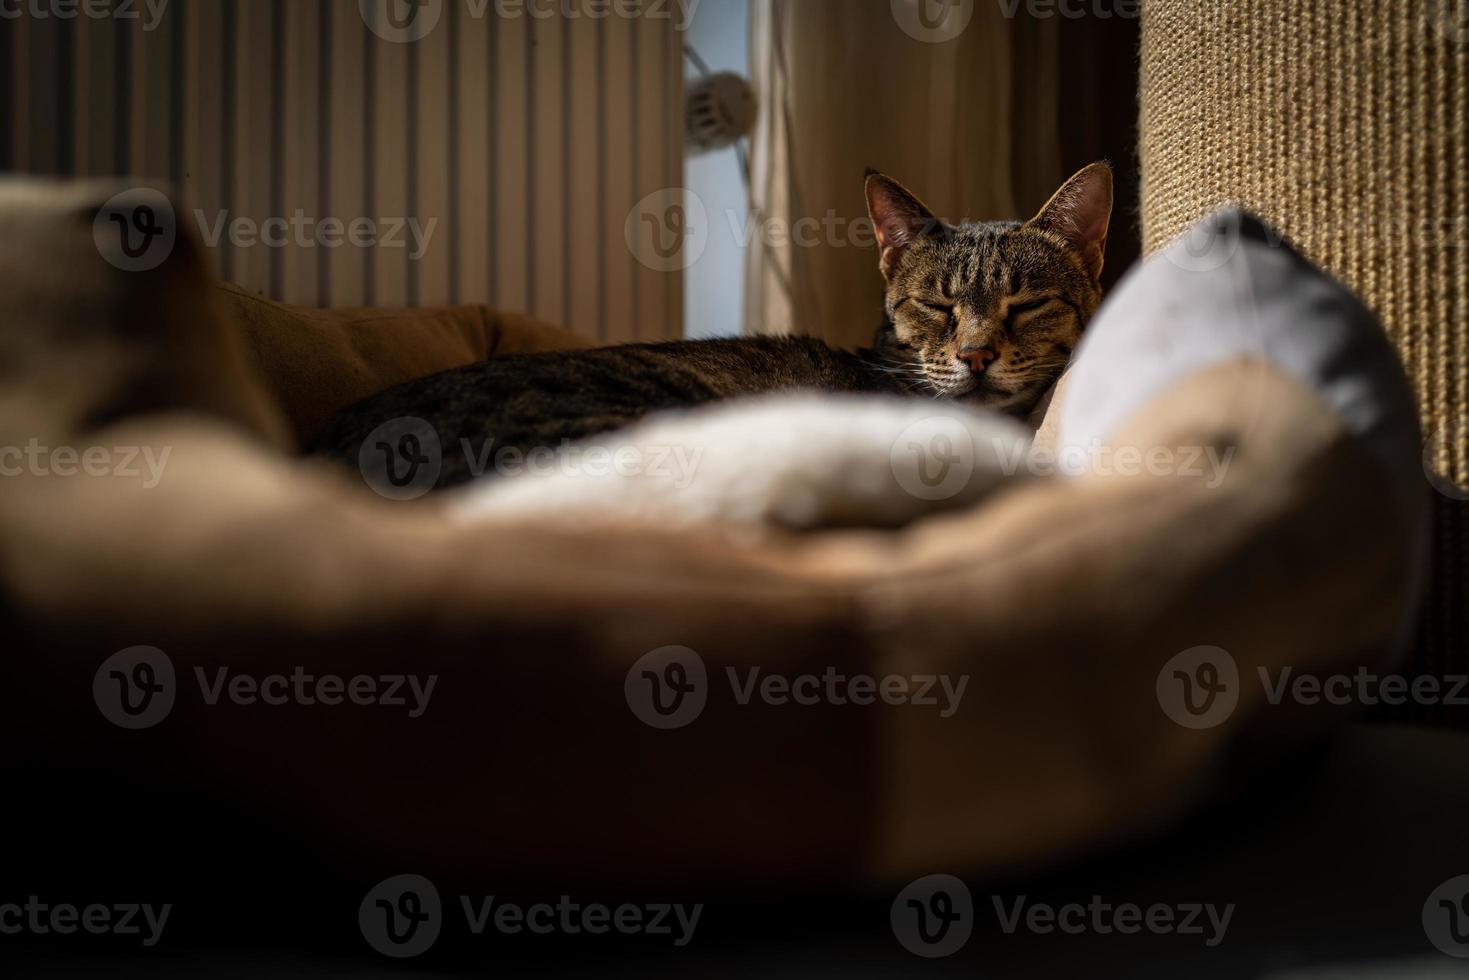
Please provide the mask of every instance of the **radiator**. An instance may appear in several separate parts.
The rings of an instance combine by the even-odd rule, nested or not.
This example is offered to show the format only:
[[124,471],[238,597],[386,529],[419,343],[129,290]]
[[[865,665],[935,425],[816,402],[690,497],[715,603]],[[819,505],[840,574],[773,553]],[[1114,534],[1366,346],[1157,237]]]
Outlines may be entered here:
[[616,9],[640,16],[595,16],[609,5],[590,0],[511,4],[489,0],[419,0],[435,17],[428,35],[404,44],[369,26],[375,4],[402,5],[406,0],[167,0],[114,0],[106,16],[57,16],[58,4],[8,4],[0,25],[1,170],[65,176],[114,175],[169,182],[180,216],[203,235],[220,276],[268,297],[310,306],[384,306],[483,303],[528,313],[610,341],[657,339],[682,335],[682,272],[637,261],[623,230],[637,201],[683,182],[683,37],[676,4],[619,1]]

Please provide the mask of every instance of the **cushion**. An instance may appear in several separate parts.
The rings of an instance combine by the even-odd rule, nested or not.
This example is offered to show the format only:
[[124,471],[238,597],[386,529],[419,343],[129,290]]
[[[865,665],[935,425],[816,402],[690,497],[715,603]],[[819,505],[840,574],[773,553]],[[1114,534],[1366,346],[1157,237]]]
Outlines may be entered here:
[[234,285],[220,284],[219,302],[228,323],[241,332],[254,366],[290,422],[300,443],[309,442],[337,410],[399,383],[505,353],[568,349],[592,345],[569,331],[523,315],[478,305],[423,309],[316,310],[275,303]]
[[[1214,366],[1242,362],[1270,365],[1313,391],[1343,422],[1388,481],[1391,492],[1383,499],[1416,555],[1408,568],[1421,575],[1428,528],[1428,501],[1418,457],[1422,443],[1413,394],[1398,357],[1375,317],[1348,288],[1319,271],[1261,219],[1238,208],[1225,208],[1201,220],[1119,284],[1078,349],[1063,400],[1051,420],[1059,458],[1083,469],[1098,462],[1096,448],[1109,443],[1115,457],[1114,431],[1165,391]],[[1390,657],[1405,652],[1416,609],[1400,624]],[[1247,404],[1240,409],[1248,414],[1261,409]]]
[[1215,365],[1243,359],[1273,365],[1318,394],[1360,441],[1393,484],[1391,503],[1407,527],[1422,527],[1426,502],[1421,470],[1417,463],[1421,439],[1413,397],[1397,355],[1374,316],[1346,287],[1322,274],[1261,220],[1233,207],[1208,216],[1120,284],[1077,352],[1074,375],[1057,422],[1060,451],[1084,457],[1087,444],[1100,441],[1170,386]]

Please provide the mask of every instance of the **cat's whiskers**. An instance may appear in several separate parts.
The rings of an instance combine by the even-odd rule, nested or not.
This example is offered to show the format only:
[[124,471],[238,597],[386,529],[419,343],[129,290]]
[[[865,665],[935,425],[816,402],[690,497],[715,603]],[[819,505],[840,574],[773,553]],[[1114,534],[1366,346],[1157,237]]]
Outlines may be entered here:
[[886,358],[881,361],[865,359],[860,363],[876,372],[887,375],[892,378],[902,387],[910,391],[927,391],[935,387],[922,366],[909,361],[898,360],[894,358]]
[[972,375],[966,366],[950,363],[924,362],[923,367],[931,399],[957,399],[972,392],[975,386]]

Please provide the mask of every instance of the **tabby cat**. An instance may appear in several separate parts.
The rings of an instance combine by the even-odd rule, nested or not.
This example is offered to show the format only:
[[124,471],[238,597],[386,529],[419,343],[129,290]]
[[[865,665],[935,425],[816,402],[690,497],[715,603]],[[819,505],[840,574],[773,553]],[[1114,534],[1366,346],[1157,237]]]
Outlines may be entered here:
[[357,463],[366,438],[390,419],[418,418],[434,427],[444,451],[436,488],[462,483],[476,475],[476,451],[486,445],[523,452],[626,426],[651,412],[689,407],[731,397],[802,389],[926,394],[1023,416],[1058,377],[1101,297],[1099,284],[1112,201],[1111,171],[1104,163],[1093,163],[1072,176],[1031,221],[945,224],[891,177],[870,171],[864,185],[886,285],[884,318],[873,347],[849,353],[809,337],[753,337],[641,344],[501,357],[401,384],[339,412],[310,448],[311,453]]

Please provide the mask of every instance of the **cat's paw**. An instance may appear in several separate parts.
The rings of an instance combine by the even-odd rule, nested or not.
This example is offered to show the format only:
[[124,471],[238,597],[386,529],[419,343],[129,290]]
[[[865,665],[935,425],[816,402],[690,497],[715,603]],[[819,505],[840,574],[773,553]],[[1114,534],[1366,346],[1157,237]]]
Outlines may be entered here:
[[465,520],[551,517],[560,525],[637,521],[672,527],[714,522],[748,527],[773,525],[801,529],[838,526],[897,527],[934,511],[972,504],[1007,482],[1026,477],[1031,430],[1011,418],[946,402],[876,396],[803,395],[741,400],[692,411],[655,416],[635,426],[561,448],[554,463],[473,485],[454,494],[450,512]]

